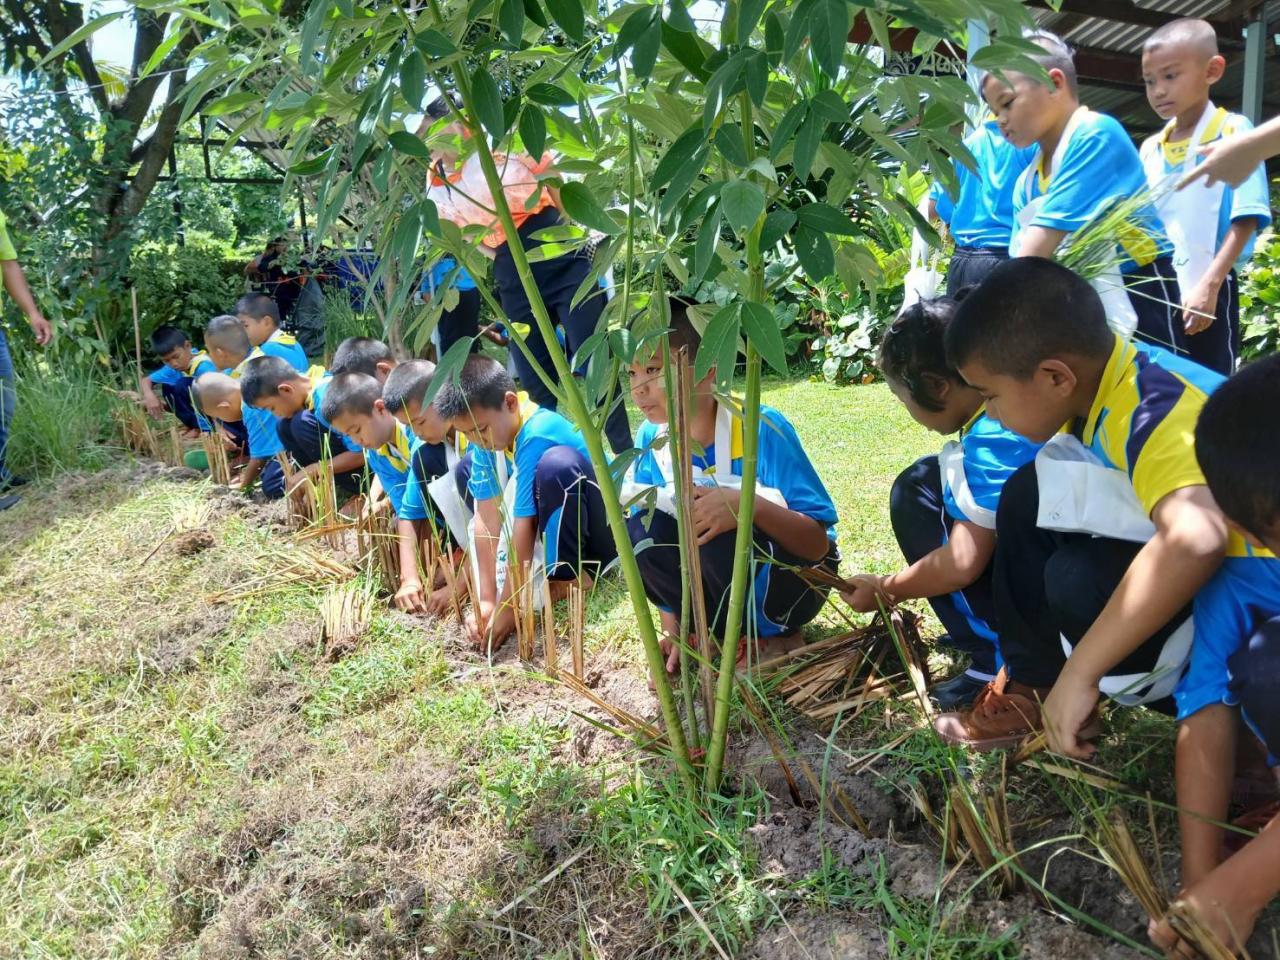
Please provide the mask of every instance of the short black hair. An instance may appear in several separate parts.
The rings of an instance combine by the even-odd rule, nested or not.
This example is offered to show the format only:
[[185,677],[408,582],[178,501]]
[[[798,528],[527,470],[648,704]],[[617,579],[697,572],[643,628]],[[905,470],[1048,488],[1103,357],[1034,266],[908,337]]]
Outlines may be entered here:
[[444,95],[435,98],[426,106],[425,115],[433,120],[438,120],[450,114],[451,100]]
[[1195,448],[1198,461],[1212,495],[1227,517],[1259,539],[1275,535],[1280,528],[1280,418],[1280,356],[1270,356],[1247,365],[1216,390],[1208,399],[1200,414],[1195,431]]
[[1023,379],[1030,377],[1041,362],[1052,357],[1071,356],[1107,361],[1114,346],[1114,336],[1109,327],[1101,300],[1089,283],[1071,270],[1051,260],[1035,257],[1019,257],[999,265],[961,300],[945,334],[947,363],[956,370],[976,360],[993,373]]
[[254,406],[260,398],[277,396],[281,384],[305,378],[289,362],[278,356],[264,355],[253,358],[246,363],[240,377],[242,401]]
[[668,348],[673,353],[686,348],[691,362],[698,351],[702,338],[689,316],[688,311],[692,303],[677,297],[670,297],[669,302],[670,318],[670,328],[667,333]]
[[938,411],[944,408],[927,384],[926,375],[962,383],[960,375],[948,361],[945,342],[946,332],[956,314],[957,302],[948,296],[917,301],[903,310],[886,330],[880,344],[877,363],[885,377],[904,385],[913,401],[925,410]]
[[378,362],[394,362],[396,356],[387,344],[379,340],[367,337],[351,337],[342,341],[336,349],[329,369],[336,375],[343,373],[362,373],[375,377]]
[[389,374],[383,386],[382,397],[389,412],[395,414],[406,408],[408,403],[421,404],[423,399],[431,385],[436,368],[435,364],[427,360],[415,359],[398,365]]
[[238,317],[227,315],[221,315],[211,319],[206,327],[205,334],[206,342],[239,356],[248,356],[252,348],[248,335]]
[[433,403],[443,419],[450,420],[463,415],[470,409],[499,409],[503,406],[506,393],[516,392],[515,382],[504,366],[496,360],[482,355],[472,355],[464,363],[457,380],[443,384]]
[[381,398],[381,385],[372,375],[356,372],[348,372],[333,376],[325,393],[321,408],[321,416],[326,420],[331,422],[336,418],[347,415],[356,414],[367,416],[373,412],[375,402]]
[[263,293],[249,293],[240,297],[235,304],[236,313],[256,318],[270,317],[277,325],[281,322],[278,307],[274,299]]
[[150,334],[149,341],[152,352],[158,356],[162,357],[176,349],[190,343],[190,338],[186,333],[176,327],[169,325],[160,325]]

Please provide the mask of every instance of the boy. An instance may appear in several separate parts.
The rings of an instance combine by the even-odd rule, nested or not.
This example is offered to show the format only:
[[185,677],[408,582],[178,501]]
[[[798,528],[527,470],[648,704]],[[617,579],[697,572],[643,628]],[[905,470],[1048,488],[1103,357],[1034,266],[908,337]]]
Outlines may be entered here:
[[[1167,191],[1156,205],[1173,244],[1175,267],[1183,300],[1182,318],[1189,357],[1226,376],[1233,371],[1240,338],[1236,270],[1251,257],[1255,236],[1271,222],[1266,168],[1260,163],[1246,182],[1234,190],[1222,184]],[[1252,129],[1252,124],[1244,117],[1212,104],[1209,89],[1222,77],[1226,61],[1219,55],[1215,31],[1207,21],[1187,18],[1174,21],[1156,30],[1145,42],[1142,55],[1143,75],[1148,101],[1159,116],[1168,122],[1162,131],[1144,141],[1140,152],[1151,188],[1161,188],[1193,170],[1201,159],[1200,148]]]
[[397,359],[389,346],[383,342],[376,339],[364,337],[350,337],[341,342],[335,351],[330,367],[331,373],[336,376],[343,373],[362,373],[373,377],[381,384],[385,383],[389,374],[397,365]]
[[[282,449],[275,427],[275,419],[269,412],[250,406],[246,409],[241,399],[237,382],[233,397],[221,381],[210,381],[212,403],[226,405],[223,409],[228,415],[212,411],[199,390],[194,391],[197,405],[207,415],[222,422],[248,459],[241,471],[239,479],[241,490],[246,492],[261,475],[263,493],[273,500],[283,495],[283,472],[275,457]],[[247,333],[237,317],[222,315],[210,320],[205,332],[206,351],[217,368],[236,382],[240,376],[247,361],[261,354],[258,348],[252,347]],[[210,374],[197,378],[198,383]]]
[[[1024,170],[1014,190],[1014,226],[1011,249],[1014,256],[1052,257],[1065,241],[1113,205],[1127,201],[1147,187],[1140,155],[1117,120],[1080,106],[1071,51],[1057,35],[1039,30],[1026,37],[1044,51],[1034,58],[1048,72],[1048,86],[1036,78],[1011,71],[983,76],[980,88],[1004,135],[1015,147],[1038,146],[1035,161]],[[1153,206],[1145,204],[1133,212],[1134,227],[1121,237],[1115,253],[1117,263],[1093,281],[1103,299],[1108,320],[1127,333],[1134,331],[1150,341],[1185,353],[1185,333],[1176,304],[1180,303],[1170,244]]]
[[998,264],[1008,258],[1013,222],[1013,191],[1019,177],[1035,155],[1035,146],[1017,148],[1002,136],[995,118],[987,118],[963,141],[975,161],[976,171],[960,163],[953,164],[959,190],[953,200],[939,180],[934,182],[930,191],[930,211],[945,223],[956,244],[947,269],[947,295],[953,298],[960,289],[977,284]]
[[409,612],[427,612],[419,572],[417,523],[427,517],[421,506],[406,503],[405,492],[410,477],[413,455],[418,443],[407,428],[387,410],[381,395],[381,386],[375,378],[363,373],[348,372],[332,376],[320,407],[322,417],[342,434],[352,439],[364,449],[366,463],[376,476],[395,516],[400,570],[400,585],[393,599],[394,606]]
[[[149,341],[153,353],[161,360],[162,366],[154,372],[140,377],[140,388],[143,409],[152,417],[160,417],[167,406],[185,427],[184,436],[189,439],[197,438],[202,430],[209,430],[208,425],[195,410],[191,398],[191,386],[194,379],[203,373],[214,372],[217,368],[207,353],[196,351],[185,333],[173,326],[163,325],[156,328],[150,336]],[[157,396],[154,385],[160,385],[161,395]]]
[[323,462],[328,461],[337,489],[348,499],[361,491],[365,461],[363,449],[323,420],[320,409],[331,378],[321,367],[312,367],[308,375],[300,374],[286,361],[279,357],[260,356],[247,361],[240,379],[242,402],[269,412],[274,418],[277,435],[284,449],[307,477],[314,481]]
[[1005,668],[966,712],[939,715],[934,727],[943,739],[982,750],[1013,746],[1033,730],[1044,728],[1053,750],[1083,760],[1095,751],[1087,741],[1100,732],[1096,708],[1100,691],[1125,704],[1167,702],[1192,646],[1191,602],[1219,569],[1225,555],[1245,556],[1249,548],[1231,537],[1196,462],[1191,437],[1197,415],[1220,376],[1161,349],[1127,341],[1110,330],[1100,298],[1088,283],[1061,265],[1038,258],[1020,258],[1003,265],[962,301],[946,336],[947,358],[984,398],[988,414],[1019,435],[1046,447],[1005,482],[997,513],[993,595]]
[[[395,367],[387,377],[382,394],[385,407],[421,441],[414,453],[411,478],[404,495],[412,512],[420,511],[429,518],[432,530],[455,550],[467,542],[466,530],[474,511],[474,499],[468,491],[472,465],[472,452],[468,449],[465,436],[443,419],[433,403],[423,403],[436,369],[435,364],[425,360],[410,360]],[[446,586],[441,585],[426,599],[429,611],[442,614],[450,601]]]
[[294,337],[279,328],[280,318],[276,302],[270,297],[259,293],[243,295],[236,303],[237,318],[243,325],[253,346],[265,354],[280,356],[290,361],[299,372],[305,373],[310,365],[303,350]]
[[[1238,710],[1249,729],[1263,741],[1273,765],[1280,756],[1280,714],[1277,695],[1280,660],[1280,560],[1256,558],[1249,560],[1228,559],[1220,576],[1196,598],[1197,639],[1189,669],[1175,694],[1180,714],[1205,719],[1218,738],[1191,743],[1188,729],[1179,730],[1178,784],[1202,779],[1221,787],[1209,804],[1188,810],[1182,791],[1178,794],[1184,849],[1181,901],[1233,951],[1242,950],[1262,909],[1280,892],[1280,835],[1274,808],[1251,818],[1262,831],[1223,863],[1221,829],[1214,825],[1227,817]],[[1280,552],[1280,428],[1273,412],[1280,409],[1280,357],[1270,357],[1250,365],[1216,391],[1205,405],[1195,429],[1196,454],[1209,488],[1233,528],[1255,546]],[[1152,918],[1150,938],[1169,955],[1191,952],[1163,918]]]
[[435,401],[439,414],[474,445],[469,491],[475,500],[475,537],[478,578],[473,606],[466,623],[471,642],[489,651],[501,644],[514,628],[514,612],[509,600],[514,578],[507,576],[500,597],[497,585],[497,560],[504,494],[497,456],[509,454],[514,462],[511,545],[512,564],[532,563],[536,537],[543,536],[547,579],[554,599],[565,582],[576,579],[592,583],[585,565],[594,564],[598,572],[617,555],[585,442],[577,428],[557,412],[535,405],[524,392],[517,393],[514,381],[501,364],[488,357],[473,355],[464,364],[457,382],[444,385]]
[[[762,641],[794,633],[815,617],[825,602],[827,589],[812,586],[793,568],[820,565],[834,574],[840,561],[835,539],[836,510],[790,423],[776,410],[762,406],[759,430],[757,493],[754,520],[756,552],[752,611],[742,620],[745,634]],[[637,431],[636,446],[642,452],[634,467],[633,482],[659,488],[658,507],[650,516],[638,510],[627,521],[632,544],[653,541],[636,555],[649,597],[661,609],[669,671],[676,670],[679,660],[676,615],[681,603],[681,566],[673,501],[674,468],[668,446],[661,443],[669,428],[662,351],[641,348],[628,367],[632,399],[646,420]],[[712,632],[722,637],[728,615],[728,599],[735,554],[743,423],[736,412],[720,404],[714,395],[715,369],[693,385],[689,437],[705,451],[693,457],[693,523],[700,554],[706,606]],[[687,315],[687,304],[672,299],[668,348],[695,355],[701,339]],[[746,656],[746,643],[738,648]]]

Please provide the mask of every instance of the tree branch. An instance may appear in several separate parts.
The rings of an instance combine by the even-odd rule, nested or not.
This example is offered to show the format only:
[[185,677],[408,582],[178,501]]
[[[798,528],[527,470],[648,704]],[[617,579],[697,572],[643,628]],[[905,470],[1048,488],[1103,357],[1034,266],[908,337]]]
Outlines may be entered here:
[[[49,36],[55,46],[84,25],[83,8],[65,3],[60,0],[50,0],[47,4],[37,5],[36,9],[41,10],[48,25]],[[87,41],[74,45],[69,52],[80,71],[82,78],[88,86],[90,95],[98,109],[105,115],[110,109],[110,102]]]

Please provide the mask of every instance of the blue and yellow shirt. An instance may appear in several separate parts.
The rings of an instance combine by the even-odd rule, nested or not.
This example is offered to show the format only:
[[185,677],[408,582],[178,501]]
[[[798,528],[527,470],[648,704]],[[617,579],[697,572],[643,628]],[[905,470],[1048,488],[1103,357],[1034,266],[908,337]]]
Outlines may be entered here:
[[[1069,233],[1082,229],[1114,203],[1125,201],[1147,188],[1145,172],[1138,151],[1118,120],[1083,108],[1062,154],[1060,166],[1048,176],[1049,159],[1038,151],[1034,162],[1021,174],[1014,191],[1014,217],[1033,200],[1044,196],[1044,202],[1025,226],[1040,226]],[[1121,272],[1129,272],[1173,251],[1155,208],[1149,203],[1142,206],[1134,218],[1142,225],[1118,243],[1117,255]]]
[[191,353],[191,361],[185,373],[180,372],[165,364],[147,376],[152,384],[157,384],[174,387],[181,386],[184,380],[190,381],[205,373],[212,372],[217,372],[217,368],[206,352],[196,350],[193,346]]
[[267,355],[280,357],[290,363],[299,373],[306,374],[310,366],[304,350],[298,343],[295,337],[278,329],[270,338],[250,352],[250,359],[256,356]]
[[309,368],[308,375],[312,385],[306,403],[306,409],[324,429],[340,437],[343,444],[347,451],[356,453],[363,452],[363,448],[348,437],[335,429],[323,416],[321,412],[325,394],[332,380],[332,375],[320,365]]
[[1016,148],[1004,138],[994,120],[986,120],[963,141],[976,162],[977,172],[960,163],[954,164],[959,190],[954,202],[940,182],[933,182],[930,195],[935,200],[938,216],[947,224],[957,246],[984,248],[1008,248],[1013,224],[1013,194],[1018,178],[1036,154],[1036,147]]
[[962,429],[958,440],[962,453],[963,471],[952,475],[942,463],[943,504],[947,514],[954,520],[973,523],[988,529],[995,528],[995,515],[1003,485],[1016,470],[1034,459],[1040,446],[1010,431],[987,415],[982,407]]
[[[1237,267],[1243,267],[1251,257],[1257,235],[1271,223],[1269,192],[1265,165],[1261,163],[1243,184],[1236,188],[1223,184],[1221,201],[1212,222],[1183,224],[1189,235],[1204,236],[1197,231],[1215,231],[1215,250],[1220,249],[1225,236],[1235,221],[1249,218],[1257,220],[1257,227],[1235,263]],[[1171,121],[1161,133],[1148,137],[1140,151],[1149,175],[1154,170],[1160,171],[1159,178],[1152,178],[1152,188],[1159,186],[1170,177],[1183,171],[1190,146],[1189,140],[1173,141],[1169,139],[1173,126]],[[1197,155],[1200,148],[1253,129],[1253,124],[1245,117],[1218,106],[1205,126],[1192,160],[1193,166],[1198,166],[1205,158]],[[1213,212],[1206,211],[1206,222]]]
[[[513,463],[513,481],[515,485],[513,516],[519,519],[537,516],[534,490],[536,468],[544,453],[552,447],[566,445],[578,449],[584,456],[589,456],[585,440],[576,426],[557,412],[537,405],[523,392],[519,393],[521,425],[507,454]],[[473,448],[472,469],[468,489],[476,501],[489,500],[503,495],[495,453],[476,444]]]
[[[421,475],[418,469],[412,469],[407,483],[404,496],[405,510],[425,517],[434,513],[434,508],[428,509],[429,492],[427,487],[436,477]],[[440,464],[448,464],[448,457],[443,448],[448,444],[452,447],[460,460],[468,448],[468,442],[464,434],[456,432],[454,437],[436,445],[428,445],[419,440],[420,445],[428,448],[427,456],[432,456],[431,448],[435,446]]]
[[405,498],[406,488],[412,476],[413,452],[420,443],[407,427],[396,420],[395,432],[389,442],[375,449],[365,449],[366,463],[378,478],[390,501],[397,518],[407,520],[420,520],[426,517],[425,511],[415,511]]
[[[277,426],[279,420],[270,411],[249,405],[241,401],[241,416],[248,436],[249,456],[256,459],[269,459],[284,451],[284,447],[279,438]],[[240,378],[248,361],[261,354],[255,349],[246,360],[227,373],[235,380]]]
[[425,295],[432,295],[441,290],[447,289],[446,282],[457,267],[457,272],[451,285],[460,291],[476,290],[476,284],[466,269],[458,267],[457,261],[452,257],[445,256],[441,258],[433,267],[424,274],[419,290]]

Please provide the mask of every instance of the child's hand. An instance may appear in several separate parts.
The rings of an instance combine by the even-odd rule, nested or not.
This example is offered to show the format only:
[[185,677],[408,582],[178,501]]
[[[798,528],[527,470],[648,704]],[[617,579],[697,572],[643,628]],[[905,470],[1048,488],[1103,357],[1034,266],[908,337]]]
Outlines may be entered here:
[[464,624],[469,642],[477,648],[483,648],[493,614],[496,606],[493,601],[477,600],[464,619]]
[[881,578],[874,575],[865,574],[852,577],[847,580],[849,590],[841,590],[841,597],[855,612],[868,613],[878,611],[881,600],[888,606],[890,601],[884,594]]
[[165,406],[158,396],[153,393],[143,395],[141,402],[146,413],[153,418],[160,418],[165,413]]
[[1220,283],[1213,282],[1212,278],[1207,276],[1202,278],[1184,300],[1183,307],[1183,316],[1184,328],[1187,335],[1195,335],[1207,329],[1214,322]]
[[422,613],[427,611],[427,606],[423,593],[422,584],[415,578],[402,582],[393,599],[394,606],[403,611],[413,613]]
[[[1259,904],[1255,891],[1262,885],[1238,882],[1230,860],[1181,893],[1174,903],[1192,914],[1235,954],[1243,951],[1265,902]],[[1148,938],[1169,957],[1190,959],[1200,955],[1177,934],[1167,916],[1157,919],[1152,917],[1148,926]]]
[[704,545],[722,534],[738,529],[736,509],[738,502],[737,491],[715,486],[694,485],[692,491],[693,498],[692,517],[698,545]]
[[1096,746],[1078,738],[1079,732],[1096,706],[1099,698],[1098,684],[1076,678],[1068,665],[1060,675],[1043,704],[1042,712],[1046,735],[1051,751],[1080,760],[1089,760],[1096,751]]
[[441,586],[430,593],[426,599],[426,606],[427,612],[436,617],[444,617],[449,612],[451,605],[452,591],[446,586]]
[[672,636],[665,634],[659,640],[660,649],[665,658],[665,666],[668,674],[674,674],[679,666],[681,651],[681,646]]

